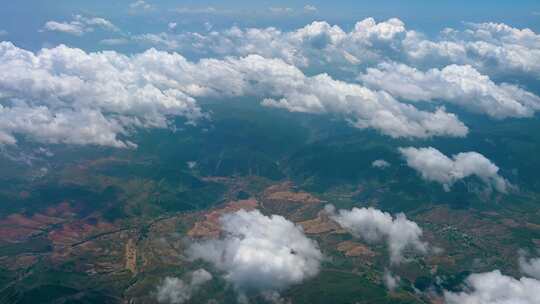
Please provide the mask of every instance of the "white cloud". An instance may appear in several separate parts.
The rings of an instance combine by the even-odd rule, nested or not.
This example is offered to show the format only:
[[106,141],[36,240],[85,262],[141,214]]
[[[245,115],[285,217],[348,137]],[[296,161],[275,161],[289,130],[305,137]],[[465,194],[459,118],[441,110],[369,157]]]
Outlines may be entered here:
[[1,30],[0,28],[0,36],[4,36],[9,34],[8,31],[4,30]]
[[76,15],[74,19],[85,24],[88,26],[93,27],[97,27],[110,31],[117,31],[119,30],[113,23],[106,19],[98,17],[90,17],[92,18],[81,16],[83,15]]
[[466,280],[467,290],[458,293],[445,291],[444,293],[445,303],[450,304],[536,304],[540,303],[540,299],[538,292],[540,289],[540,281],[529,278],[516,279],[502,274],[498,269],[491,272],[475,274],[470,275]]
[[208,281],[212,280],[212,275],[204,269],[201,269],[194,271],[189,275],[191,278],[189,283],[186,283],[181,279],[173,277],[167,277],[158,288],[157,293],[157,300],[161,303],[180,304],[185,303],[190,300],[194,293],[200,290],[203,284],[207,283]]
[[[224,56],[257,54],[267,57],[276,57],[298,66],[325,65],[329,62],[349,66],[353,60],[356,64],[379,61],[391,54],[401,54],[403,50],[400,42],[405,36],[406,31],[403,22],[395,18],[378,23],[372,18],[368,18],[357,23],[351,32],[346,32],[338,26],[329,24],[323,21],[316,21],[294,31],[284,32],[272,27],[264,28],[252,28],[242,29],[235,27],[219,32],[214,31],[207,34],[197,33],[185,33],[167,37],[168,40],[175,40],[176,50],[183,50],[198,51],[204,54],[220,55]],[[274,8],[273,11],[277,13],[291,13],[292,9],[284,8]],[[314,7],[305,6],[310,10]]]
[[379,159],[372,162],[372,167],[376,168],[380,168],[383,169],[391,166],[392,165],[388,162],[382,159]]
[[209,6],[207,7],[180,7],[175,9],[174,11],[179,14],[200,14],[211,15],[226,14],[230,14],[234,12],[228,10],[218,9],[214,7]]
[[400,276],[394,275],[387,269],[386,269],[383,276],[383,282],[388,289],[388,290],[392,291],[394,290],[398,287],[401,280]]
[[145,53],[130,57],[113,52],[95,53],[86,53],[81,50],[60,46],[53,49],[44,49],[35,54],[16,47],[12,43],[4,42],[0,44],[0,95],[3,99],[1,113],[5,118],[0,122],[2,137],[0,144],[14,144],[16,134],[27,136],[37,141],[48,143],[93,144],[120,147],[134,146],[131,143],[118,139],[118,135],[125,135],[133,127],[167,127],[167,115],[184,116],[191,120],[196,120],[203,115],[193,99],[178,89],[159,82],[158,72],[164,63],[159,63],[159,53]]
[[108,46],[115,46],[128,44],[130,42],[128,39],[124,38],[110,38],[108,39],[104,39],[100,41],[100,45],[101,44]]
[[62,143],[82,145],[91,144],[115,147],[120,148],[135,147],[135,144],[128,141],[118,139],[118,135],[127,133],[124,127],[117,121],[113,119],[108,119],[100,112],[95,110],[82,108],[75,111],[67,109],[63,109],[53,112],[44,106],[28,106],[25,104],[21,104],[11,107],[4,107],[0,104],[0,145],[5,144],[15,144],[17,141],[13,134],[24,134],[28,139],[46,143]]
[[464,31],[459,31],[452,29],[445,29],[441,34],[441,38],[436,41],[428,40],[414,31],[409,33],[403,43],[405,49],[411,62],[423,62],[427,61],[456,63],[461,64],[469,64],[482,71],[498,74],[521,73],[536,77],[540,72],[540,36],[529,29],[517,29],[501,23],[481,23],[477,24],[469,23]]
[[69,34],[80,36],[88,32],[93,32],[97,28],[109,31],[120,31],[112,22],[103,18],[97,17],[87,17],[80,15],[75,15],[71,21],[67,22],[50,21],[46,22],[43,28],[44,31],[52,31],[63,32]]
[[[274,88],[268,92],[276,94],[276,98],[268,98],[263,101],[263,105],[274,107],[283,108],[293,112],[318,113],[330,113],[344,116],[350,120],[353,125],[359,128],[374,128],[391,137],[418,137],[423,138],[435,136],[450,136],[463,137],[468,133],[468,129],[455,115],[447,113],[442,107],[433,112],[427,112],[421,111],[410,105],[400,103],[388,94],[380,91],[373,91],[361,86],[336,80],[325,74],[309,77],[290,74],[276,75],[277,62],[273,67],[264,67],[270,73],[274,73],[279,81],[265,84],[265,80],[260,83]],[[263,71],[263,65],[259,65],[259,72]],[[301,73],[298,69],[294,74]]]
[[73,22],[67,23],[68,22],[47,21],[44,26],[44,30],[50,31],[54,31],[66,33],[79,36],[83,35],[85,33],[85,29],[83,25],[77,22]]
[[[152,49],[142,53],[128,56],[111,51],[95,53],[87,53],[81,50],[62,46],[33,53],[16,47],[7,41],[0,44],[0,95],[7,100],[24,100],[29,107],[43,106],[53,113],[67,110],[76,112],[82,109],[98,111],[113,125],[120,125],[113,133],[119,134],[135,127],[152,127],[167,128],[169,116],[183,116],[192,122],[204,116],[197,104],[196,98],[251,96],[260,98],[263,105],[283,108],[290,111],[320,114],[326,113],[342,117],[358,128],[373,128],[392,137],[466,136],[468,129],[457,117],[440,108],[434,112],[421,111],[411,105],[400,103],[385,92],[371,90],[359,85],[336,80],[325,74],[306,76],[301,70],[278,59],[267,59],[257,55],[253,55],[241,58],[205,59],[195,63],[187,60],[179,54],[163,52]],[[5,127],[4,133],[25,133],[29,129]]]
[[177,26],[178,24],[175,22],[169,22],[168,25],[169,30],[174,30]]
[[495,118],[516,117],[531,117],[540,107],[540,98],[533,94],[522,89],[515,85],[507,84],[496,84],[487,76],[481,74],[475,69],[468,65],[461,66],[457,65],[450,65],[441,70],[433,69],[423,72],[407,65],[396,63],[383,63],[374,68],[368,68],[366,73],[360,76],[361,80],[373,88],[384,90],[395,96],[413,101],[424,101],[441,100],[453,103],[475,112],[483,113]]
[[139,0],[129,4],[130,11],[133,13],[142,11],[143,12],[151,11],[155,9],[156,8],[152,5],[143,0]]
[[[447,29],[441,32],[437,39],[431,40],[421,33],[407,29],[403,21],[393,18],[377,23],[373,18],[367,18],[356,23],[353,29],[347,32],[338,26],[319,21],[314,22],[296,30],[285,32],[272,28],[253,28],[241,29],[236,27],[218,32],[205,33],[186,33],[174,36],[168,36],[168,40],[176,40],[176,50],[187,50],[221,56],[257,54],[267,57],[276,57],[299,66],[316,66],[325,67],[329,63],[338,68],[349,68],[353,65],[368,65],[377,64],[383,61],[400,61],[413,66],[444,66],[453,64],[470,65],[485,74],[500,74],[523,73],[536,78],[540,73],[540,36],[529,29],[516,29],[504,24],[487,23],[475,24],[466,24],[467,28],[462,31]],[[288,11],[281,8],[275,11]]]
[[178,41],[173,39],[169,39],[169,34],[165,33],[156,33],[158,34],[150,33],[145,33],[147,34],[142,34],[131,36],[131,40],[140,44],[154,46],[152,47],[157,47],[168,50],[174,50],[178,48]]
[[271,7],[270,6],[269,11],[275,14],[289,14],[293,12],[294,10],[292,8],[288,7]]
[[241,211],[224,215],[221,219],[222,229],[225,234],[224,238],[219,240],[209,240],[191,245],[188,251],[189,255],[194,258],[199,258],[212,263],[219,269],[225,272],[225,279],[233,284],[240,293],[280,291],[290,286],[301,282],[318,274],[321,261],[323,257],[316,242],[306,237],[301,227],[297,226],[283,217],[278,215],[266,216],[257,211]]
[[309,4],[304,6],[304,10],[305,12],[309,12],[311,13],[316,12],[318,11],[317,7],[313,6],[315,5],[309,5]]
[[388,213],[372,208],[354,208],[351,210],[340,210],[336,213],[333,206],[329,205],[326,209],[331,215],[331,218],[341,226],[355,236],[363,239],[369,242],[376,242],[385,241],[388,245],[390,257],[392,263],[401,263],[404,259],[404,251],[407,249],[412,249],[420,253],[426,253],[428,249],[427,243],[420,241],[423,233],[422,230],[415,222],[408,220],[406,216],[401,212],[394,217]]
[[521,272],[529,276],[537,279],[540,280],[540,258],[533,258],[527,259],[522,253],[519,258],[519,264]]
[[409,147],[398,149],[405,158],[409,167],[413,168],[420,173],[423,179],[430,181],[434,181],[442,184],[446,191],[449,191],[452,185],[457,181],[473,175],[477,177],[488,186],[493,188],[502,193],[507,193],[510,183],[498,174],[499,168],[488,159],[482,155],[476,152],[467,152],[454,155],[450,158],[443,154],[438,150],[432,147],[424,148],[417,148]]

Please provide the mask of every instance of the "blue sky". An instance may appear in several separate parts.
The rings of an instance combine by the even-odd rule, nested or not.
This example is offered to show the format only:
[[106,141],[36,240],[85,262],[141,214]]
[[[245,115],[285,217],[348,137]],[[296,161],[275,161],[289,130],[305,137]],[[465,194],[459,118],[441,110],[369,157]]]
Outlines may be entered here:
[[[103,1],[43,0],[21,0],[17,1],[4,1],[0,6],[0,30],[7,31],[0,39],[9,40],[26,48],[35,49],[60,43],[66,43],[89,49],[99,48],[94,44],[106,35],[102,33],[93,33],[82,39],[48,33],[38,32],[48,20],[66,21],[76,14],[106,18],[127,32],[138,34],[142,33],[163,31],[169,22],[176,22],[184,31],[200,31],[206,22],[212,23],[214,29],[225,28],[235,25],[242,27],[263,27],[272,26],[282,29],[298,28],[314,20],[325,20],[332,24],[337,24],[346,29],[350,29],[356,21],[369,17],[374,17],[378,20],[384,20],[391,17],[398,17],[406,23],[408,28],[413,29],[429,34],[435,34],[445,27],[460,27],[463,22],[502,22],[518,28],[530,28],[537,32],[540,32],[540,2],[532,0],[496,1],[479,0],[475,1],[454,0],[444,1],[411,0],[407,1],[388,0],[384,1],[323,1],[319,0],[307,1],[193,1],[149,0],[145,2],[152,6],[152,10],[136,12],[129,7],[136,0]],[[316,12],[305,13],[304,8],[307,4],[317,8]],[[210,7],[215,11],[208,13],[202,12]],[[290,7],[291,11],[273,11]],[[177,8],[184,9],[184,13],[175,12]]]

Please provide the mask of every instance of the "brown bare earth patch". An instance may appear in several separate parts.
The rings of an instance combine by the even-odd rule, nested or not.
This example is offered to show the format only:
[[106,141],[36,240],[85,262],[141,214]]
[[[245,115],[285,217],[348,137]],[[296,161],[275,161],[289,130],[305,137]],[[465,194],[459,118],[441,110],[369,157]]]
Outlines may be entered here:
[[10,257],[3,263],[6,267],[8,269],[12,271],[15,271],[23,269],[27,269],[34,265],[38,260],[37,257],[28,254],[28,255],[24,254],[26,255],[21,255],[14,257]]
[[512,219],[503,219],[502,222],[505,226],[512,228],[515,228],[520,226],[520,224],[514,220]]
[[48,234],[48,238],[56,245],[70,245],[100,232],[113,230],[117,227],[109,223],[103,221],[99,221],[94,224],[87,223],[89,222],[82,220],[69,223],[63,224],[60,229],[52,231]]
[[27,217],[21,214],[12,214],[0,221],[0,240],[11,242],[23,241],[34,235],[41,233],[49,226],[55,224],[60,223],[62,219],[41,214],[36,214],[30,217]]
[[526,225],[528,229],[537,230],[539,230],[540,232],[540,225],[528,222],[527,221]]
[[446,226],[447,229],[454,228],[466,233],[480,240],[496,240],[509,234],[508,226],[520,225],[516,222],[511,220],[503,220],[503,223],[476,215],[474,212],[458,210],[452,210],[447,207],[438,207],[422,214],[419,220],[435,224],[442,227]]
[[73,217],[77,214],[76,213],[75,209],[71,207],[69,203],[65,202],[63,202],[59,204],[58,205],[47,208],[45,214],[49,216],[63,218],[68,218]]
[[265,199],[272,200],[277,200],[286,201],[294,203],[311,204],[317,204],[321,202],[319,199],[310,194],[306,192],[297,192],[283,191],[274,192],[269,194]]
[[295,187],[292,182],[285,182],[279,184],[273,185],[264,190],[263,197],[267,200],[282,201],[291,203],[310,204],[318,204],[322,202],[310,193],[299,191],[294,191]]
[[426,261],[428,265],[432,265],[434,267],[438,267],[442,265],[449,267],[455,266],[456,262],[455,258],[450,256],[444,255],[433,255],[428,257]]
[[444,304],[444,298],[441,296],[434,294],[429,294],[428,296],[428,300],[429,300],[431,304]]
[[333,231],[340,231],[342,230],[339,225],[330,219],[327,213],[324,210],[319,212],[318,216],[314,219],[304,221],[299,223],[303,227],[305,234],[318,234],[327,233]]
[[133,239],[129,239],[125,246],[125,268],[129,270],[134,274],[136,274],[137,269],[136,264],[137,254],[137,250],[136,245]]
[[315,216],[324,202],[311,194],[303,191],[296,191],[296,187],[290,182],[285,182],[268,187],[264,190],[261,199],[261,205],[267,212],[286,216],[293,221],[296,222],[304,221]]
[[363,244],[351,241],[345,241],[338,244],[337,249],[338,251],[343,252],[345,256],[350,257],[358,257],[362,256],[367,257],[374,257],[375,253],[365,245]]
[[247,210],[251,210],[255,209],[258,205],[257,200],[253,199],[244,200],[234,201],[227,203],[224,207],[211,211],[205,215],[205,219],[202,221],[196,222],[192,229],[188,231],[188,236],[195,238],[199,238],[206,237],[215,238],[219,237],[221,230],[219,220],[222,215],[229,213],[238,211],[242,209]]

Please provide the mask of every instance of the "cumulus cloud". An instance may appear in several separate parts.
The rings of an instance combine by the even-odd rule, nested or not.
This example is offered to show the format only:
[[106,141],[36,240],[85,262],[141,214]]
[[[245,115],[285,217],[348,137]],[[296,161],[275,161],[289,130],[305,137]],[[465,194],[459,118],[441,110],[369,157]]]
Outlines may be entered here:
[[160,71],[159,53],[146,52],[131,58],[114,52],[90,53],[62,46],[51,49],[44,49],[35,54],[19,48],[8,42],[1,42],[0,47],[0,95],[3,101],[0,113],[4,118],[0,123],[0,144],[14,144],[16,134],[27,136],[36,141],[48,143],[92,144],[118,147],[134,146],[129,142],[119,139],[119,135],[126,135],[128,130],[137,127],[166,128],[169,115],[184,116],[191,120],[201,118],[202,114],[195,101],[177,88],[172,87],[150,78],[160,74],[150,73],[152,69]]
[[[197,62],[190,62],[179,54],[163,52],[152,49],[142,53],[129,56],[110,51],[95,53],[87,53],[82,50],[61,46],[33,53],[16,47],[8,42],[1,42],[0,47],[0,95],[6,100],[23,100],[29,108],[45,107],[54,115],[63,111],[98,110],[110,126],[115,126],[110,132],[123,135],[126,130],[140,127],[167,128],[169,116],[185,116],[190,122],[205,117],[196,102],[196,98],[250,96],[259,97],[265,106],[284,108],[290,111],[320,114],[327,113],[342,117],[358,128],[372,128],[393,137],[465,136],[469,130],[456,116],[440,108],[433,112],[421,111],[411,105],[401,103],[385,92],[370,90],[360,85],[337,80],[325,74],[306,76],[301,70],[279,59],[269,59],[256,55],[239,58],[231,57],[224,59],[204,59]],[[10,125],[0,130],[14,138],[12,133],[28,133],[30,129],[20,128]],[[4,103],[5,112],[11,107]],[[104,143],[96,139],[95,144]]]
[[[253,54],[258,54],[263,56],[283,59],[288,63],[300,66],[305,66],[328,62],[349,64],[352,57],[359,62],[380,57],[376,53],[365,48],[375,42],[383,44],[398,29],[392,30],[394,26],[401,27],[401,21],[393,18],[386,23],[376,24],[373,19],[367,19],[357,24],[352,33],[346,33],[338,26],[333,26],[325,22],[318,21],[314,22],[294,31],[284,32],[273,27],[263,28],[251,28],[243,29],[236,27],[221,31],[213,31],[207,34],[199,33],[184,33],[177,35],[167,35],[167,40],[174,41],[175,50],[187,50],[213,56],[217,55],[227,56],[234,55],[243,56]],[[291,13],[292,9],[280,8],[272,8],[275,13]],[[383,38],[378,39],[378,33],[382,34]],[[363,48],[367,51],[357,51]]]
[[372,162],[372,167],[376,168],[380,168],[383,169],[391,166],[392,165],[388,162],[382,159],[379,159]]
[[279,87],[277,93],[284,93],[282,98],[268,98],[263,101],[263,105],[272,107],[283,108],[293,112],[316,113],[331,113],[348,117],[352,125],[359,128],[374,128],[391,137],[412,137],[425,138],[435,136],[444,136],[465,137],[469,129],[453,114],[446,112],[444,108],[440,108],[433,112],[421,111],[414,107],[397,101],[387,93],[378,91],[372,91],[357,85],[334,80],[324,74],[309,78],[306,82],[295,88],[289,84]]
[[257,54],[267,57],[271,55],[298,66],[324,66],[331,62],[334,66],[348,68],[352,65],[368,65],[377,64],[383,61],[399,61],[414,66],[444,66],[453,64],[470,65],[483,72],[506,75],[510,73],[523,73],[536,78],[540,73],[540,36],[529,29],[517,29],[504,24],[490,23],[466,24],[466,30],[445,29],[434,40],[419,32],[407,29],[405,23],[397,18],[393,18],[379,22],[372,18],[367,18],[356,23],[353,29],[347,32],[340,27],[323,21],[317,21],[295,30],[283,32],[272,27],[266,28],[252,28],[242,29],[235,27],[218,32],[214,31],[207,34],[201,33],[188,33],[167,36],[167,40],[175,40],[175,49],[199,52],[206,55],[210,54],[223,56]]
[[394,96],[414,101],[423,101],[442,100],[455,104],[472,111],[486,114],[495,118],[518,117],[531,117],[540,107],[540,97],[526,91],[515,85],[507,84],[496,84],[487,76],[480,74],[474,67],[467,65],[451,65],[441,69],[431,69],[425,72],[400,63],[383,63],[374,68],[368,68],[366,74],[359,76],[363,82],[373,88],[385,90]]
[[503,275],[498,269],[492,272],[473,274],[466,279],[466,289],[462,292],[444,292],[444,296],[446,304],[519,304],[536,304],[540,303],[540,297],[537,296],[540,289],[540,281],[529,278],[520,278],[519,280],[509,276]]
[[118,121],[105,118],[101,112],[95,110],[82,108],[75,111],[70,109],[63,109],[53,112],[44,106],[29,106],[23,103],[12,107],[4,107],[0,104],[0,144],[15,144],[17,141],[13,134],[24,134],[28,139],[40,142],[57,144],[62,143],[82,145],[92,144],[122,148],[135,147],[135,143],[128,141],[118,139],[118,134],[126,134],[126,130]]
[[426,253],[428,249],[428,244],[422,241],[421,238],[423,233],[421,228],[415,222],[408,220],[404,213],[399,213],[394,217],[390,214],[371,207],[367,208],[354,208],[351,210],[340,210],[336,212],[333,206],[329,205],[326,209],[331,215],[331,218],[341,226],[355,236],[363,239],[369,242],[378,242],[385,241],[389,247],[391,263],[401,263],[404,259],[404,250],[411,249],[421,253]]
[[521,254],[519,258],[519,264],[521,272],[529,276],[537,279],[540,280],[540,258],[532,258],[528,259],[525,255]]
[[69,34],[80,36],[88,32],[93,32],[97,28],[109,31],[118,31],[119,29],[111,22],[103,18],[97,17],[87,17],[80,15],[75,15],[72,21],[66,22],[50,21],[46,22],[43,28],[43,31],[52,31],[63,32]]
[[225,235],[221,240],[209,240],[198,243],[192,244],[188,250],[189,255],[193,258],[200,258],[213,264],[225,273],[225,279],[233,284],[240,293],[259,292],[278,292],[291,285],[297,284],[318,274],[321,261],[323,257],[316,242],[306,237],[301,228],[283,217],[278,215],[266,216],[257,211],[246,211],[242,210],[235,213],[224,215],[221,219],[222,229]]
[[441,38],[436,41],[428,40],[417,33],[411,33],[404,42],[405,49],[412,62],[424,61],[445,62],[469,64],[483,71],[499,74],[523,73],[536,78],[540,72],[540,36],[529,29],[517,29],[501,23],[467,23],[468,28],[463,31],[447,29],[441,32]]
[[476,176],[488,186],[502,193],[506,193],[510,185],[507,180],[502,177],[498,174],[499,168],[483,155],[476,152],[466,152],[453,155],[451,159],[433,147],[421,148],[408,147],[398,149],[405,158],[408,166],[414,169],[420,173],[423,179],[437,182],[443,185],[444,188],[447,192],[455,182],[470,176]]
[[212,279],[212,275],[204,269],[199,269],[190,274],[190,280],[189,284],[178,278],[172,277],[166,277],[160,286],[158,286],[157,293],[157,298],[158,302],[163,303],[178,304],[185,303],[190,300],[194,293],[195,293],[206,283]]

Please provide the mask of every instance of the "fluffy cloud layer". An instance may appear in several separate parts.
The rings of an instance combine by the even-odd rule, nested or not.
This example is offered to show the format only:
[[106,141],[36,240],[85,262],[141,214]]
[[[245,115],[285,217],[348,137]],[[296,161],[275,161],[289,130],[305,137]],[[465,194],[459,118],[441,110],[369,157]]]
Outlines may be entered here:
[[121,147],[134,145],[118,137],[127,133],[127,129],[138,127],[167,127],[167,116],[172,115],[186,116],[189,120],[195,120],[203,116],[193,98],[188,96],[179,89],[159,82],[167,78],[151,73],[152,69],[159,71],[166,63],[167,55],[150,51],[133,57],[124,56],[114,52],[90,53],[64,46],[42,50],[36,54],[16,47],[10,43],[2,42],[0,46],[0,100],[3,104],[0,108],[0,114],[3,118],[0,124],[0,144],[14,144],[16,133],[40,142],[51,143],[92,144]]
[[[531,116],[539,109],[539,97],[515,85],[496,83],[479,71],[493,73],[516,71],[535,76],[540,70],[534,66],[536,53],[540,46],[540,37],[531,31],[515,29],[502,24],[470,24],[465,31],[445,30],[438,41],[427,40],[423,35],[407,29],[402,21],[393,19],[378,23],[370,17],[357,23],[350,33],[324,22],[315,22],[295,31],[283,32],[274,28],[246,29],[232,28],[224,32],[211,32],[207,34],[185,33],[175,38],[166,33],[145,35],[131,39],[152,40],[153,44],[166,43],[170,49],[199,49],[205,55],[245,55],[191,62],[178,54],[149,50],[140,54],[127,56],[112,52],[90,53],[62,46],[33,53],[15,47],[9,43],[0,43],[0,94],[3,113],[21,112],[40,124],[25,127],[23,121],[14,117],[2,124],[0,143],[14,143],[17,134],[40,141],[104,145],[118,147],[135,146],[127,139],[133,129],[142,127],[165,128],[171,116],[183,116],[192,122],[204,116],[196,102],[196,98],[250,96],[260,98],[262,105],[283,108],[293,112],[326,113],[342,117],[358,128],[373,128],[392,137],[466,136],[468,129],[456,116],[441,108],[431,111],[420,110],[413,105],[399,102],[397,98],[427,101],[442,100],[497,118]],[[307,76],[297,66],[336,64],[368,66],[382,61],[407,63],[385,63],[369,69],[360,77],[371,89],[358,84],[337,80],[326,74]],[[77,15],[71,22],[50,24],[46,28],[81,34],[97,28],[117,30],[108,20]],[[85,128],[73,126],[73,134],[63,134],[67,121],[57,122],[62,113],[72,113],[90,124]],[[441,65],[440,69],[417,70],[412,66]],[[125,43],[125,37],[104,41],[110,44]],[[46,113],[36,118],[33,113]],[[93,134],[104,134],[97,139]],[[486,66],[496,61],[496,66]]]
[[257,211],[246,211],[242,210],[235,213],[224,215],[221,219],[222,229],[226,236],[219,240],[210,240],[193,244],[189,249],[190,257],[199,258],[214,264],[217,268],[225,272],[225,278],[230,282],[241,292],[264,292],[279,291],[293,284],[299,283],[316,275],[319,271],[319,266],[322,259],[322,254],[319,249],[317,243],[307,238],[300,227],[278,215],[266,216]]
[[[0,47],[0,96],[3,101],[2,113],[22,114],[0,124],[1,143],[14,144],[16,133],[43,142],[87,143],[120,147],[131,146],[129,142],[120,138],[134,128],[146,127],[165,128],[170,116],[183,116],[192,122],[204,116],[196,102],[197,97],[219,97],[252,96],[260,98],[265,106],[280,107],[294,112],[327,113],[343,117],[359,128],[373,128],[394,137],[466,136],[468,129],[457,117],[440,108],[434,112],[422,111],[411,105],[401,103],[385,92],[371,90],[359,85],[336,80],[325,74],[307,76],[297,68],[279,59],[268,59],[255,55],[240,58],[214,59],[205,59],[195,63],[187,60],[179,54],[162,52],[151,49],[143,53],[128,56],[113,52],[87,53],[81,50],[62,46],[33,53],[16,47],[9,42],[1,42]],[[62,113],[72,113],[72,117],[81,117],[89,125],[69,127],[69,119]]]
[[121,148],[134,147],[135,145],[128,141],[118,140],[117,135],[122,134],[126,134],[126,130],[119,122],[105,118],[101,112],[89,109],[82,109],[75,111],[68,109],[63,109],[53,112],[44,106],[38,106],[32,107],[21,103],[11,107],[4,107],[0,104],[0,144],[15,144],[17,141],[13,134],[25,134],[29,139],[46,143],[62,143],[82,145],[89,144],[94,144]]
[[456,154],[450,158],[443,154],[438,150],[432,147],[424,148],[416,148],[410,147],[408,148],[400,148],[399,150],[406,159],[408,166],[418,171],[425,180],[434,181],[442,184],[446,191],[449,191],[452,185],[457,181],[470,176],[476,176],[488,186],[502,193],[506,193],[509,186],[509,182],[498,174],[499,168],[488,159],[482,155],[476,152],[468,152]]
[[519,263],[520,269],[523,273],[527,275],[537,279],[540,280],[540,258],[535,258],[527,259],[525,256],[521,255],[519,259]]
[[402,213],[398,214],[394,217],[388,213],[372,208],[354,208],[351,210],[340,210],[336,213],[333,206],[327,206],[327,211],[331,214],[331,218],[344,228],[355,236],[363,239],[369,242],[375,242],[386,241],[388,246],[392,263],[398,263],[402,262],[404,258],[403,254],[406,249],[412,249],[421,253],[426,253],[428,249],[427,243],[420,241],[423,233],[422,230],[415,222],[408,220],[406,216]]
[[536,304],[540,303],[540,298],[537,293],[540,289],[540,281],[529,278],[522,278],[518,280],[502,274],[498,269],[491,272],[475,274],[470,275],[466,280],[467,290],[458,293],[448,292],[444,292],[444,297],[447,304]]
[[469,28],[463,31],[459,31],[452,29],[445,29],[441,34],[440,40],[436,41],[427,40],[417,33],[412,33],[404,43],[410,61],[430,61],[452,63],[469,64],[481,70],[497,74],[522,73],[537,78],[540,72],[540,36],[529,29],[517,29],[501,23],[481,23],[479,24],[467,24]]
[[191,273],[189,284],[178,278],[172,277],[167,277],[158,288],[156,296],[159,303],[163,303],[178,304],[185,303],[190,300],[194,293],[198,291],[203,285],[212,279],[212,275],[204,269],[200,269]]
[[178,35],[167,35],[161,40],[162,46],[180,50],[194,51],[206,55],[238,55],[259,54],[263,56],[280,58],[290,63],[300,66],[332,64],[340,66],[361,65],[371,64],[389,60],[407,62],[416,65],[431,65],[466,64],[471,65],[482,71],[506,74],[513,72],[523,73],[536,77],[540,74],[540,36],[529,29],[516,29],[504,24],[490,23],[468,24],[465,30],[444,29],[437,40],[430,40],[420,33],[412,30],[408,30],[401,20],[394,18],[377,23],[372,17],[358,22],[349,33],[338,26],[318,21],[293,31],[284,32],[272,27],[260,29],[256,28],[241,29],[237,27],[222,31],[213,31],[209,33],[185,33]]
[[80,15],[75,15],[71,21],[67,22],[50,21],[46,22],[43,28],[44,31],[52,31],[61,32],[74,35],[81,36],[88,32],[93,32],[97,28],[109,31],[118,31],[119,29],[112,23],[108,20],[98,17],[87,17]]
[[[452,103],[471,111],[484,114],[499,119],[510,117],[530,117],[540,109],[540,97],[514,84],[497,83],[491,79],[504,79],[514,81],[516,75],[523,79],[536,80],[540,75],[540,36],[529,29],[516,29],[504,24],[489,23],[467,24],[465,30],[444,29],[435,40],[431,40],[421,33],[408,29],[401,20],[394,18],[378,23],[371,17],[357,23],[349,33],[338,26],[318,21],[292,31],[282,31],[273,27],[243,29],[236,27],[221,31],[212,31],[205,33],[169,33],[147,34],[136,36],[132,40],[171,50],[177,50],[217,57],[259,55],[268,58],[279,58],[290,64],[302,68],[308,67],[332,73],[339,69],[356,72],[368,69],[358,79],[373,89],[386,91],[393,97],[419,101],[439,101]],[[284,103],[279,104],[290,109],[297,106]],[[395,120],[396,115],[392,115],[391,120]]]
[[[333,26],[325,22],[317,21],[291,32],[284,32],[272,27],[260,29],[256,28],[242,29],[235,27],[222,31],[213,31],[207,34],[197,33],[184,33],[177,35],[164,34],[161,46],[178,50],[188,50],[211,56],[220,55],[225,56],[232,55],[243,56],[251,54],[258,54],[265,57],[280,58],[291,64],[299,66],[304,66],[327,62],[340,63],[355,63],[380,58],[375,49],[391,47],[392,41],[395,37],[405,30],[403,23],[397,19],[392,19],[382,23],[376,23],[374,19],[370,18],[356,24],[355,29],[348,34],[338,26]],[[174,41],[174,43],[164,43],[167,41]],[[148,41],[154,43],[159,41]]]
[[359,78],[373,88],[385,90],[394,96],[414,101],[421,101],[444,100],[455,104],[478,113],[484,113],[495,118],[518,117],[530,117],[540,108],[540,101],[539,97],[514,85],[506,84],[497,85],[486,76],[481,74],[475,69],[468,65],[451,65],[441,69],[433,69],[423,72],[407,65],[395,63],[383,63],[374,68],[368,68],[366,73]]

